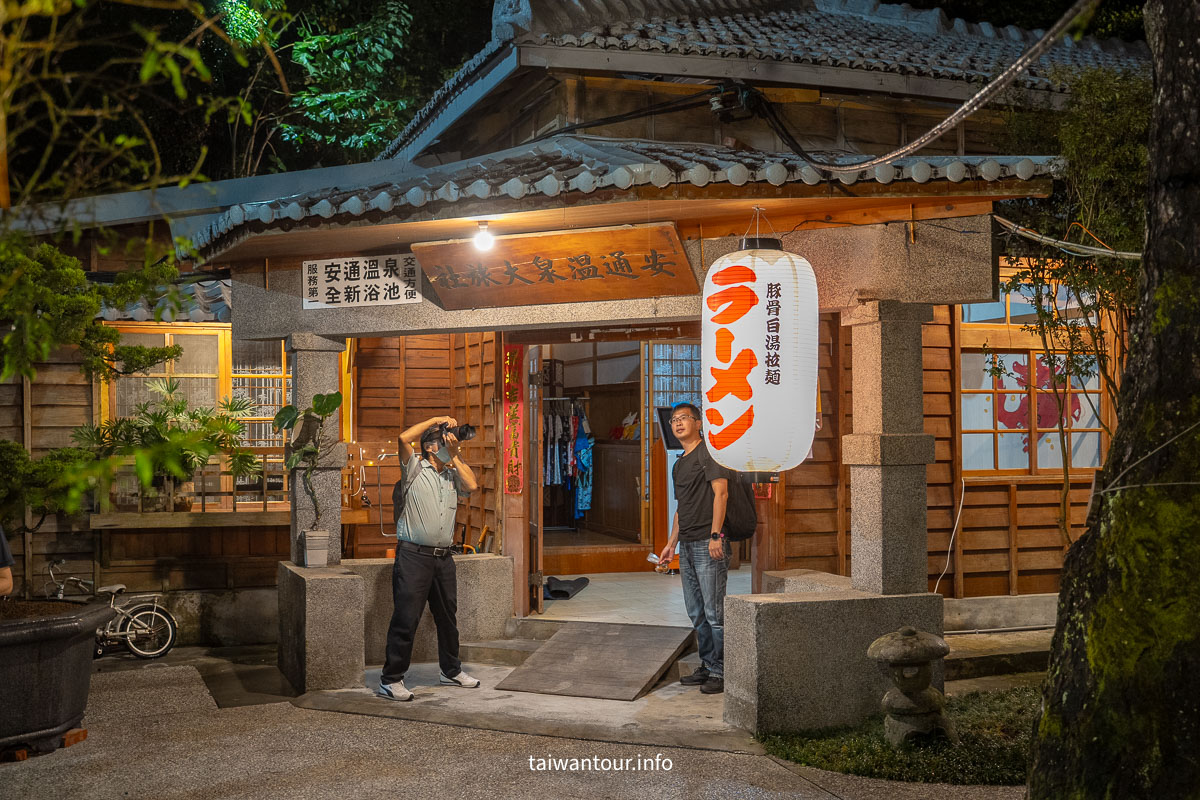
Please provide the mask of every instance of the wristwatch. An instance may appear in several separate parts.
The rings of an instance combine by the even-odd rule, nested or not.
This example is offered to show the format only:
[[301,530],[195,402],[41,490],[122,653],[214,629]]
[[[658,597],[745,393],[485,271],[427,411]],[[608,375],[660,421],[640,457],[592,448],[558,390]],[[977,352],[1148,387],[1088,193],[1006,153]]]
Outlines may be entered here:
[[725,537],[724,533],[715,531],[710,534],[710,539],[714,541],[723,540]]

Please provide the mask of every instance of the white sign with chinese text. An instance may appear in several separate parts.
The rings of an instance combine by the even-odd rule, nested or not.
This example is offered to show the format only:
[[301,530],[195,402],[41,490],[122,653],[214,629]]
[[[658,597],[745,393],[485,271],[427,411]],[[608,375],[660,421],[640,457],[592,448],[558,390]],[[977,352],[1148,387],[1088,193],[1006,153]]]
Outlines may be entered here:
[[351,256],[302,262],[303,309],[320,309],[418,303],[422,300],[419,266],[413,254],[397,254],[374,256]]

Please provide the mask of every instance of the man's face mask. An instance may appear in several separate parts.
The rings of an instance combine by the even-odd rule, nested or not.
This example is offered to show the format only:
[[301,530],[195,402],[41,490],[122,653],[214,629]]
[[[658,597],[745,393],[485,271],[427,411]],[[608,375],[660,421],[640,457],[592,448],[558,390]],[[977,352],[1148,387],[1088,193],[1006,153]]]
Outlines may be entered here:
[[442,446],[435,454],[438,460],[444,464],[448,464],[452,459],[448,450],[444,443]]

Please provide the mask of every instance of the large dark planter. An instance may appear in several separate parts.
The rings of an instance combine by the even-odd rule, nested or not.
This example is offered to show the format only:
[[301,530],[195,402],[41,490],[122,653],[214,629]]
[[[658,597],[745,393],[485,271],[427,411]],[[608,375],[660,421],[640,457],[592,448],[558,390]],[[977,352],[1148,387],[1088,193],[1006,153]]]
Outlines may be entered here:
[[37,750],[53,750],[64,733],[80,724],[86,707],[89,692],[96,630],[106,624],[116,613],[103,601],[80,606],[78,611],[37,618],[0,621],[0,721],[0,749],[23,744]]

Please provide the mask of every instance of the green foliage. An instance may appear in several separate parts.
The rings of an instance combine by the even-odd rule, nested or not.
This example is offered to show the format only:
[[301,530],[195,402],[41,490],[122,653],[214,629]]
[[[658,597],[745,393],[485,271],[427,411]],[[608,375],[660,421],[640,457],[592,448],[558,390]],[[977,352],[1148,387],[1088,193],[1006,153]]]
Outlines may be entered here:
[[181,347],[119,346],[119,333],[102,325],[97,316],[104,304],[121,308],[142,298],[153,304],[165,293],[168,298],[167,308],[179,308],[179,300],[171,287],[178,273],[169,257],[138,270],[122,274],[114,284],[90,284],[78,261],[48,243],[36,244],[21,234],[11,232],[0,237],[0,320],[7,321],[9,329],[0,340],[0,381],[19,375],[33,379],[36,375],[35,363],[46,360],[54,348],[77,345],[84,374],[104,380],[141,371],[180,355]]
[[762,740],[769,754],[805,765],[832,771],[899,781],[963,784],[1013,785],[1026,782],[1027,755],[1040,698],[1038,689],[1027,687],[948,698],[947,712],[956,727],[961,741],[956,745],[942,739],[907,744],[899,749],[893,748],[884,737],[882,716],[874,717],[858,727],[829,729],[807,733],[765,736]]
[[[460,65],[488,42],[492,0],[461,0],[450,5],[438,0],[290,0],[286,10],[264,15],[266,25],[253,56],[250,75],[242,75],[231,69],[216,77],[255,109],[255,116],[228,126],[229,142],[213,149],[230,148],[230,176],[254,175],[265,169],[284,170],[292,167],[358,162],[379,151],[399,133],[413,115]],[[286,78],[283,93],[268,84],[276,70]]]
[[[911,0],[910,4],[917,9],[940,8],[950,17],[960,17],[975,22],[987,21],[998,27],[1011,24],[1030,30],[1047,29],[1070,8],[1074,0],[1009,0],[1004,3],[997,3],[992,0]],[[1119,38],[1129,40],[1141,40],[1145,38],[1142,17],[1142,0],[1105,0],[1095,11],[1087,26],[1087,35],[1105,38]]]
[[[60,204],[80,196],[156,186],[171,180],[194,180],[209,151],[203,136],[214,116],[226,124],[246,111],[235,97],[214,93],[213,63],[249,65],[245,52],[195,0],[70,0],[66,2],[7,3],[0,32],[0,51],[5,53],[4,90],[0,95],[0,111],[8,121],[7,155],[14,207],[39,202]],[[275,0],[245,0],[252,9]]]
[[243,419],[252,414],[254,409],[249,400],[242,398],[224,398],[216,408],[190,408],[177,380],[166,378],[149,381],[146,387],[157,396],[153,401],[137,405],[133,416],[108,420],[98,425],[85,425],[73,432],[73,440],[99,458],[132,457],[143,486],[149,485],[154,477],[171,475],[180,479],[188,479],[216,454],[228,456],[229,469],[235,477],[257,475],[261,467],[252,452],[242,447],[239,441],[244,429]]
[[[1148,173],[1148,141],[1152,95],[1149,75],[1100,69],[1054,75],[1071,89],[1064,109],[1009,109],[1007,151],[1058,153],[1063,163],[1050,198],[1012,201],[999,206],[1000,213],[1053,238],[1122,251],[1140,251],[1145,235],[1145,202]],[[1023,292],[1033,307],[1035,319],[1022,328],[1038,337],[1060,379],[1049,383],[1060,409],[1065,409],[1067,380],[1084,381],[1097,374],[1107,408],[1116,408],[1120,375],[1124,372],[1127,340],[1138,304],[1139,261],[1102,257],[1087,257],[1011,235],[1005,250],[1010,258],[1023,259],[1017,272],[1000,286],[1003,293]],[[1064,486],[1060,504],[1060,531],[1067,537],[1068,461],[1063,457]],[[1065,456],[1067,414],[1058,414],[1059,437]],[[1005,373],[1004,364],[997,362],[996,373]],[[1100,425],[1112,433],[1103,416]]]
[[285,123],[281,129],[284,140],[337,145],[351,150],[378,149],[392,139],[401,129],[405,111],[413,101],[404,75],[393,68],[397,54],[404,46],[412,21],[408,5],[400,0],[384,0],[375,4],[367,16],[358,15],[355,22],[348,24],[340,3],[330,2],[300,17],[298,37],[291,51],[292,62],[303,72],[303,87],[292,95],[291,107],[300,113],[294,121]]
[[291,443],[291,449],[284,466],[289,470],[294,470],[303,464],[302,483],[314,506],[314,522],[320,522],[320,508],[318,499],[311,482],[311,476],[319,463],[322,450],[329,443],[325,434],[324,427],[328,418],[337,412],[343,400],[340,391],[327,394],[314,394],[312,405],[302,411],[289,404],[280,409],[274,417],[272,424],[275,431],[292,431],[297,423],[302,421],[302,427]]
[[30,530],[36,530],[47,515],[70,509],[71,484],[65,478],[71,470],[92,460],[91,452],[76,448],[64,448],[51,451],[35,461],[21,445],[9,440],[0,440],[0,473],[5,477],[0,483],[0,527],[10,533],[26,531],[25,508],[29,508],[37,521]]

